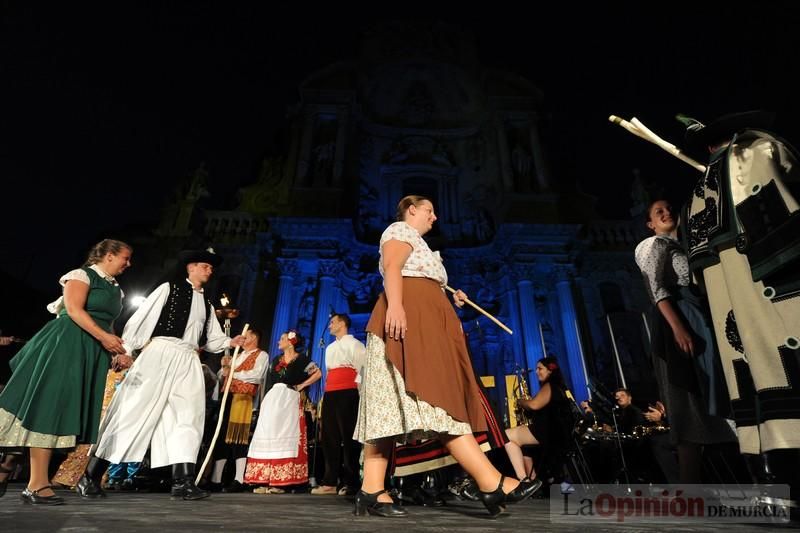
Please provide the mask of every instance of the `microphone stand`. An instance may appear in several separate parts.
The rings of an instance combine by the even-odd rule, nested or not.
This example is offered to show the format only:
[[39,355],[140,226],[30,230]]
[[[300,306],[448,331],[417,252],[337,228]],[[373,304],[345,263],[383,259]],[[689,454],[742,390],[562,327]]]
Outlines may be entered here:
[[[317,486],[315,477],[316,471],[316,461],[318,453],[318,449],[321,437],[321,413],[319,407],[320,399],[316,405],[316,414],[313,456],[311,460],[311,466],[309,478],[309,484],[312,488]],[[318,342],[318,347],[323,349],[323,356],[321,360],[324,366],[324,349],[326,345],[324,337],[321,337]],[[313,386],[318,388],[323,380],[318,380]],[[319,389],[316,390],[319,394]]]
[[616,406],[611,410],[615,433],[615,438],[620,456],[622,466],[616,477],[619,478],[619,474],[624,473],[625,478],[625,482],[627,486],[627,492],[631,492],[629,475],[620,433],[617,417],[617,412],[621,410],[620,406]]

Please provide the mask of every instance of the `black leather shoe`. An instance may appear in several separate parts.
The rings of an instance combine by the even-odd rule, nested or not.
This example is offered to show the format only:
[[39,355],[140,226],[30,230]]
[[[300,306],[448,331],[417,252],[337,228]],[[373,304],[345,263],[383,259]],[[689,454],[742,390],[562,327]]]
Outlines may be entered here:
[[391,503],[379,502],[377,499],[380,495],[388,491],[384,490],[370,494],[361,490],[356,494],[354,514],[357,516],[363,516],[367,514],[385,517],[404,517],[408,515],[408,512],[393,502]]
[[505,511],[506,494],[503,490],[503,485],[505,476],[501,476],[498,486],[494,491],[488,492],[478,491],[479,500],[483,503],[492,518],[493,518]]
[[530,480],[530,478],[526,478],[521,480],[518,486],[512,491],[506,495],[506,502],[513,503],[521,502],[535,494],[542,486],[543,482],[539,479]]
[[102,488],[99,483],[94,480],[85,473],[84,473],[79,480],[75,488],[76,492],[83,498],[102,498],[106,497],[106,493]]
[[132,478],[125,478],[119,486],[119,490],[128,492],[132,492],[137,490],[136,481]]
[[43,496],[39,495],[39,492],[48,488],[52,489],[52,486],[46,486],[33,491],[26,487],[22,492],[20,496],[23,503],[38,505],[61,505],[64,503],[64,499],[56,495],[50,496]]
[[122,490],[122,486],[123,480],[119,479],[109,478],[106,483],[104,491],[117,491]]
[[193,480],[189,479],[182,479],[180,480],[174,480],[171,489],[171,495],[172,499],[195,500],[203,499],[210,496],[210,492],[202,490],[195,485]]
[[440,507],[445,505],[447,503],[437,494],[433,494],[426,490],[420,487],[417,487],[411,491],[411,500],[417,505],[428,507]]
[[194,482],[195,465],[192,463],[173,464],[173,480],[171,490],[171,499],[196,500],[203,499],[210,496],[210,492],[201,489],[196,486]]
[[222,493],[239,493],[245,491],[245,486],[237,480],[233,480],[231,483],[222,488]]

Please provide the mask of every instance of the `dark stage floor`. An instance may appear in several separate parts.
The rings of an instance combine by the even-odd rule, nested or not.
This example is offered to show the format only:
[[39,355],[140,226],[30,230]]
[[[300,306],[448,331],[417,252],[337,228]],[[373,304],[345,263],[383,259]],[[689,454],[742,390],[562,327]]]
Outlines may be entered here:
[[171,501],[168,494],[134,493],[113,493],[105,500],[81,501],[77,494],[61,491],[68,503],[58,507],[44,508],[23,504],[18,497],[23,484],[12,484],[4,497],[0,499],[0,532],[69,531],[79,532],[112,531],[116,533],[135,531],[315,531],[343,533],[353,531],[457,531],[461,532],[504,531],[560,532],[585,530],[598,531],[665,531],[700,532],[724,531],[735,532],[769,531],[775,528],[749,524],[667,525],[620,525],[613,523],[603,525],[582,521],[551,523],[548,499],[536,499],[509,507],[508,512],[495,520],[489,519],[481,504],[454,500],[445,507],[435,509],[409,506],[410,517],[398,519],[383,519],[376,517],[353,517],[351,501],[339,496],[313,496],[309,494],[261,495],[251,493],[233,494],[215,494],[209,499],[193,502]]

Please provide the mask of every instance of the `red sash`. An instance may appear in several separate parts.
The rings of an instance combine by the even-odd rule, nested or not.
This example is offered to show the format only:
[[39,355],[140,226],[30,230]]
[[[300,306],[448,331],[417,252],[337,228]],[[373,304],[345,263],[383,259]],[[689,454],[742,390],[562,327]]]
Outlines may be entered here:
[[355,381],[357,374],[355,369],[348,367],[339,367],[328,370],[327,375],[325,389],[326,392],[353,389],[357,389],[357,385]]

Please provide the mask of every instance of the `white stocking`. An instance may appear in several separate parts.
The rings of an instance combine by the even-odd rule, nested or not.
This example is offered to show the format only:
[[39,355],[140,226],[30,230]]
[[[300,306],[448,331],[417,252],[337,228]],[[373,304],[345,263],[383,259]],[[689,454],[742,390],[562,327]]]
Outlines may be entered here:
[[215,460],[213,471],[211,478],[211,482],[218,484],[222,482],[222,478],[224,469],[226,463],[226,459],[221,459],[216,461]]
[[236,469],[235,476],[235,480],[239,482],[239,483],[243,483],[243,479],[245,471],[246,463],[247,459],[248,458],[245,457],[236,459],[235,464]]

